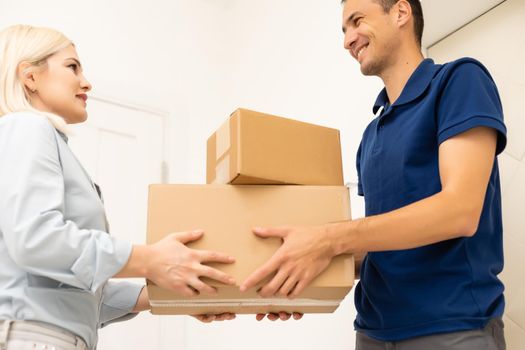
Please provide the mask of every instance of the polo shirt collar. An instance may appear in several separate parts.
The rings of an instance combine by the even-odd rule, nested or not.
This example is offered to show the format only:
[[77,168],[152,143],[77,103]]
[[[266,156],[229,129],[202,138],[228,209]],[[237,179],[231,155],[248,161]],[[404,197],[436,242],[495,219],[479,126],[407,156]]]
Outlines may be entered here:
[[[424,92],[431,82],[440,66],[435,64],[432,59],[427,58],[423,60],[412,74],[402,91],[402,93],[393,105],[396,106],[411,102],[420,96]],[[377,98],[373,108],[373,113],[376,114],[380,107],[385,107],[389,102],[386,88],[383,88]]]

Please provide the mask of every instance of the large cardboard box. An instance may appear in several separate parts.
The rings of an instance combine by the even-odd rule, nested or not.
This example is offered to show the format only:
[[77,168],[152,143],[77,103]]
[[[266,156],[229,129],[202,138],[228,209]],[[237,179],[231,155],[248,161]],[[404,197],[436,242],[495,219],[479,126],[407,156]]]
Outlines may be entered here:
[[352,255],[342,255],[335,258],[327,269],[296,299],[278,298],[261,298],[256,292],[256,287],[241,294],[239,287],[246,277],[267,261],[281,244],[278,238],[264,239],[255,236],[251,230],[254,226],[272,227],[284,225],[313,225],[350,219],[350,212],[348,188],[341,186],[263,186],[199,185],[151,185],[149,189],[149,202],[147,240],[150,245],[170,233],[202,228],[205,232],[204,238],[188,245],[196,249],[216,250],[236,256],[236,262],[230,265],[216,264],[212,265],[234,276],[238,285],[230,287],[215,281],[205,280],[218,289],[218,295],[201,295],[191,298],[184,297],[148,282],[148,290],[153,314],[214,314],[228,312],[253,314],[283,311],[310,313],[333,312],[352,287],[354,280],[354,261]]
[[237,109],[230,117],[207,141],[207,183],[226,184],[290,184],[313,185],[343,185],[343,177],[341,157],[340,135],[338,130],[270,115],[244,109]]

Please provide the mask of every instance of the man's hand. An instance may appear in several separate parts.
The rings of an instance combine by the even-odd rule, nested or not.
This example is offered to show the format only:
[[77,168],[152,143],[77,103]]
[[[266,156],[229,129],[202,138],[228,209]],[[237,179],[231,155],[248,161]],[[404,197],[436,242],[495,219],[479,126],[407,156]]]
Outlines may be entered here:
[[295,312],[291,314],[284,312],[278,312],[280,313],[258,314],[256,316],[256,320],[259,321],[263,320],[266,316],[269,320],[274,321],[278,320],[279,319],[283,321],[287,321],[292,315],[294,320],[298,320],[302,318],[304,314]]
[[283,243],[270,259],[246,279],[240,287],[240,291],[246,291],[274,272],[276,273],[272,280],[260,289],[259,294],[264,297],[269,297],[277,294],[284,297],[295,298],[309,285],[311,281],[327,267],[335,255],[334,250],[327,235],[325,226],[316,226],[314,227],[255,228],[252,231],[257,235],[264,238],[273,237],[278,237],[282,239]]

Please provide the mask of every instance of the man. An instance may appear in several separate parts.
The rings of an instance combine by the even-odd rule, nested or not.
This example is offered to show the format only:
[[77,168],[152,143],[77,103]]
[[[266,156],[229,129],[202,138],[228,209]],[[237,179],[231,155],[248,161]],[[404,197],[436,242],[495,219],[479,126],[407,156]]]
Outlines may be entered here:
[[[501,104],[495,84],[487,71],[478,61],[466,58],[440,66],[420,54],[424,19],[419,0],[345,0],[343,14],[344,46],[359,63],[362,74],[379,76],[385,84],[373,107],[376,117],[365,130],[357,156],[358,192],[365,197],[366,218],[312,227],[256,228],[253,232],[262,237],[282,237],[283,244],[273,257],[245,280],[240,290],[251,288],[268,275],[276,274],[260,291],[262,296],[281,295],[296,297],[328,265],[334,256],[347,252],[363,257],[359,282],[355,289],[357,349],[497,349],[504,349],[502,316],[504,308],[503,285],[497,276],[503,268],[501,204],[497,156],[505,148],[506,136]],[[280,314],[281,319],[288,319],[290,315]],[[268,315],[272,320],[280,316]]]

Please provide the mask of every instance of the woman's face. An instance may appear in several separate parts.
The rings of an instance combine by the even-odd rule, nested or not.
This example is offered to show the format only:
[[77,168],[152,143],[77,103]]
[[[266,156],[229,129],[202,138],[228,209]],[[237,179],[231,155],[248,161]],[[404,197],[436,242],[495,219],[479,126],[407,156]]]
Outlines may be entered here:
[[87,119],[86,103],[87,99],[86,93],[91,89],[90,83],[85,79],[79,59],[74,46],[70,45],[51,56],[47,59],[47,64],[42,71],[33,72],[32,77],[32,83],[30,87],[30,99],[32,106],[39,110],[56,114],[64,118],[68,124],[81,123]]

